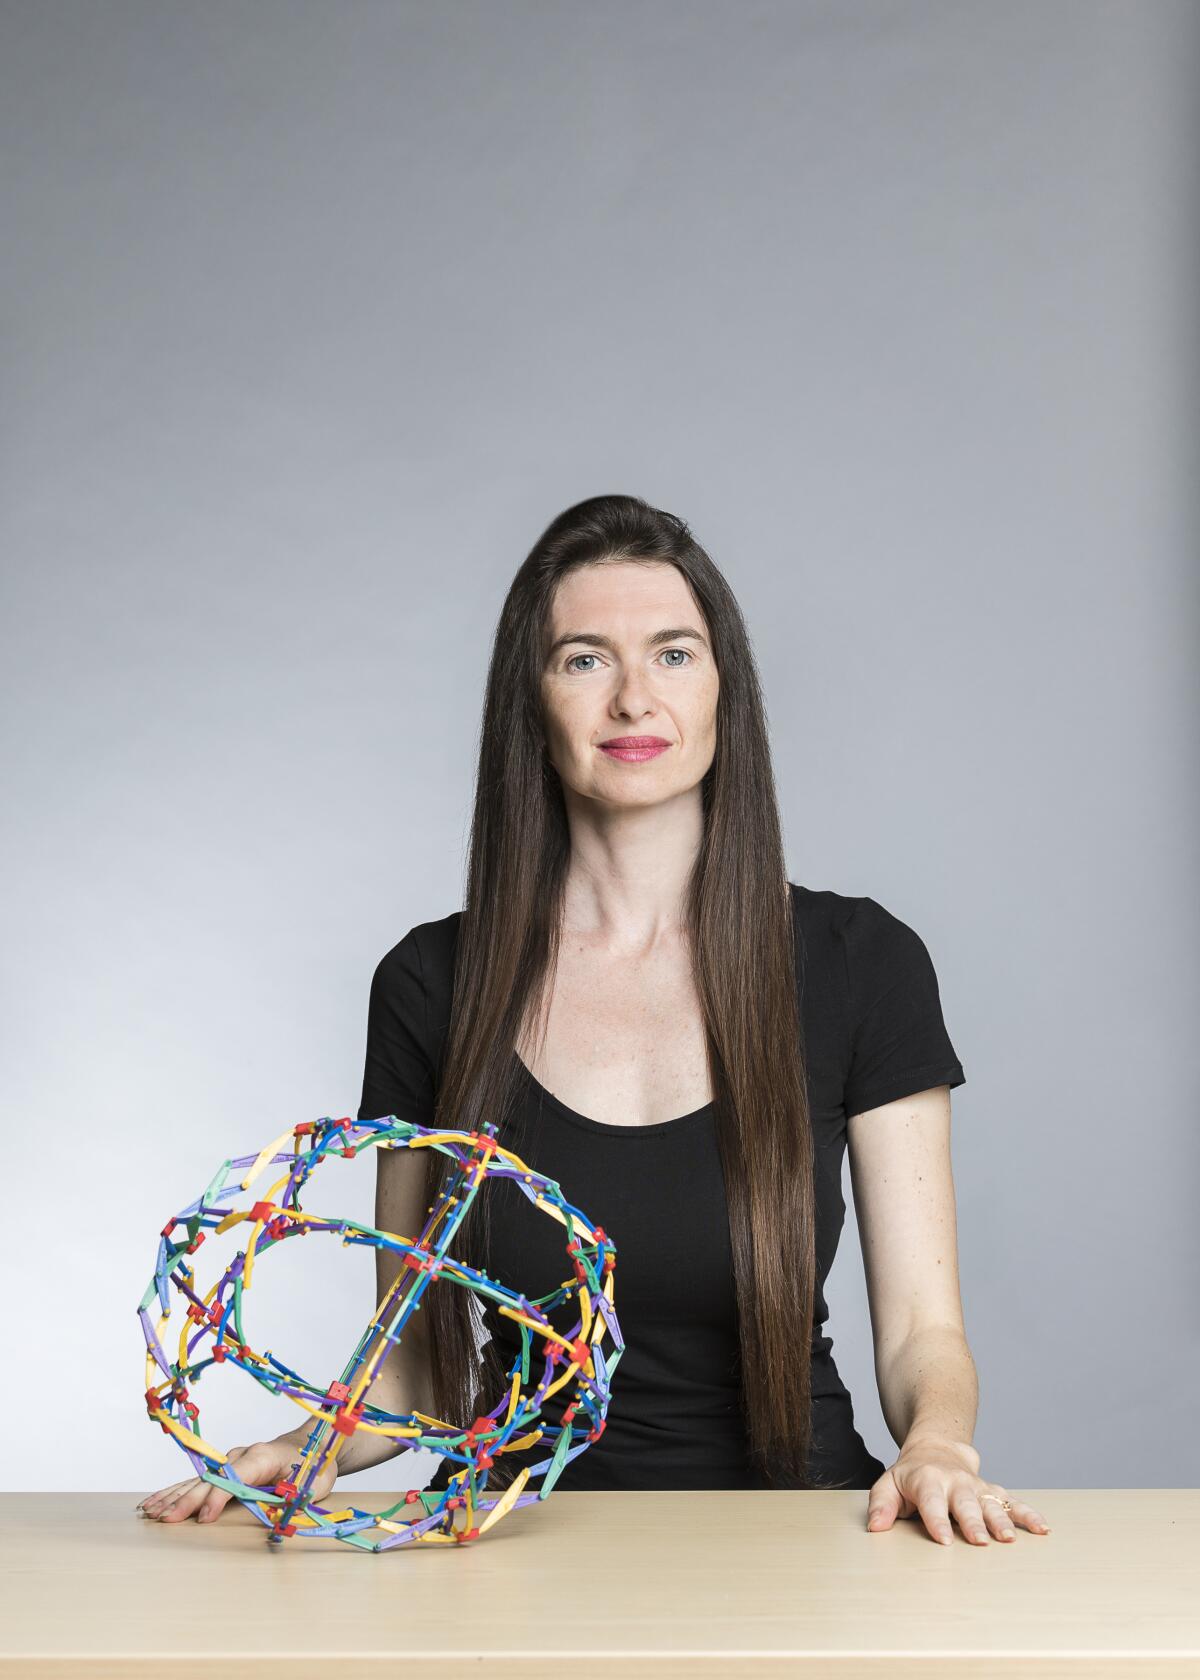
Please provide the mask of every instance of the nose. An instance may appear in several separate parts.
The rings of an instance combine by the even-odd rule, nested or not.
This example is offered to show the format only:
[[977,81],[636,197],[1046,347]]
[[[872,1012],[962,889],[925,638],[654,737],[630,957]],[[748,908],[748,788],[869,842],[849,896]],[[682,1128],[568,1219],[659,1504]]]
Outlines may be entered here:
[[643,672],[635,667],[630,667],[619,680],[613,696],[613,707],[619,715],[630,717],[643,715],[655,709],[653,690]]

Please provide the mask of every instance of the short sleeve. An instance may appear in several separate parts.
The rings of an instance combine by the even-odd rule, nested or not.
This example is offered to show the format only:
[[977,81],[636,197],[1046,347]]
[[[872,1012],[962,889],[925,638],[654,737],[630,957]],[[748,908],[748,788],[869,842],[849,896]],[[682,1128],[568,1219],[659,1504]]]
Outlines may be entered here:
[[926,946],[916,932],[868,896],[857,899],[843,930],[848,983],[850,1048],[844,1096],[845,1113],[848,1117],[937,1085],[956,1087],[965,1083],[965,1075],[944,1023],[936,974]]
[[372,978],[369,996],[363,1088],[358,1120],[392,1116],[421,1125],[431,1124],[435,1103],[435,1074],[429,1051],[426,993],[415,929],[411,931],[379,961]]

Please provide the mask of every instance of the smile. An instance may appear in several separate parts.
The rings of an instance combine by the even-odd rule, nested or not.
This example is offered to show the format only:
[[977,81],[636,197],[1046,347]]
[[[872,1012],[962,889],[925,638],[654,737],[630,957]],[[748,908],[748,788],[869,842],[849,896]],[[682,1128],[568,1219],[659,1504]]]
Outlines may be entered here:
[[601,744],[600,749],[612,758],[627,762],[642,762],[656,757],[666,750],[670,744],[666,742],[656,742],[637,745],[613,744]]

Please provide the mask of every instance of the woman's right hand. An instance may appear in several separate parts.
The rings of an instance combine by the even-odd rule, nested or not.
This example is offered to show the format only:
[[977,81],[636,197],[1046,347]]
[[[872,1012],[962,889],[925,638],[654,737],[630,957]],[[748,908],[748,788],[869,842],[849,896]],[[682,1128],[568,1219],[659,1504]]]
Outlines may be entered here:
[[[214,1520],[233,1495],[199,1477],[192,1477],[168,1486],[146,1497],[135,1509],[154,1519],[170,1522],[184,1520],[193,1515],[200,1521]],[[228,1461],[242,1481],[252,1486],[267,1487],[287,1479],[292,1468],[302,1456],[303,1448],[290,1436],[283,1436],[232,1449],[228,1455]],[[336,1462],[327,1461],[312,1484],[311,1497],[320,1500],[332,1487],[338,1475]]]

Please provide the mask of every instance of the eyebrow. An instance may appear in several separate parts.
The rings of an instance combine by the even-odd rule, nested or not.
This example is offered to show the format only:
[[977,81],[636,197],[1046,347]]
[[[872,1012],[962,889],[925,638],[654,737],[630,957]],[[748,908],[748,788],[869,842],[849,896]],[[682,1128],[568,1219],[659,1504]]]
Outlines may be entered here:
[[[598,647],[615,652],[615,645],[610,638],[596,632],[569,632],[557,638],[548,649],[547,660],[563,647],[575,643]],[[649,634],[645,640],[647,648],[684,638],[695,639],[707,648],[707,642],[698,630],[688,627],[663,629]]]

